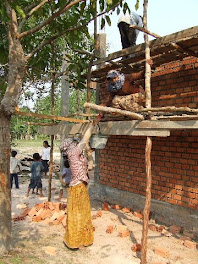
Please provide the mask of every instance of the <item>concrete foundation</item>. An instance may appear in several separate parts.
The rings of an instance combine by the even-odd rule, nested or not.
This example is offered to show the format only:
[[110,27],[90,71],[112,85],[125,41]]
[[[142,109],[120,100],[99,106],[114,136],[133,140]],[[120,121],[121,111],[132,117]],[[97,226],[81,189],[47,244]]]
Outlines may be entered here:
[[[159,224],[165,224],[166,226],[175,225],[181,226],[185,229],[190,230],[198,230],[198,211],[191,209],[183,207],[170,204],[160,201],[152,199],[151,208],[152,214],[152,218],[156,220]],[[111,204],[118,204],[124,207],[128,207],[135,211],[138,210],[143,210],[145,202],[145,197],[140,195],[120,190],[103,185],[91,182],[89,186],[89,190],[90,196],[96,199],[109,202]]]

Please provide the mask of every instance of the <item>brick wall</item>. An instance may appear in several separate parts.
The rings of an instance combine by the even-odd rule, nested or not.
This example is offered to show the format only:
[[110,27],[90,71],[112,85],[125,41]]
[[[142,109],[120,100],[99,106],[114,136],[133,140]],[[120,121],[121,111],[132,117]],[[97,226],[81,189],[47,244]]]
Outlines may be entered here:
[[[152,158],[152,198],[181,206],[188,207],[194,209],[198,209],[198,130],[176,130],[171,132],[171,136],[166,138],[161,138],[153,137]],[[99,183],[122,190],[142,195],[145,195],[146,182],[145,169],[145,162],[144,158],[146,137],[118,136],[111,136],[108,141],[105,149],[99,151]],[[198,60],[193,58],[188,58],[180,62],[175,62],[159,67],[156,72],[152,75],[152,97],[153,99],[152,106],[165,106],[169,105],[182,106],[188,106],[194,108],[198,108]],[[105,84],[100,91],[101,99],[106,95]]]

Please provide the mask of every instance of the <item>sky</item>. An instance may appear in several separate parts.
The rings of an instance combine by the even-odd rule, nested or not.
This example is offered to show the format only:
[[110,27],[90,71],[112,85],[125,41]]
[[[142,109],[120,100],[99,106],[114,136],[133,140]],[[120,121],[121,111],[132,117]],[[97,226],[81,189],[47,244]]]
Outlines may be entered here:
[[[148,0],[148,29],[154,33],[163,36],[183,30],[198,25],[198,0]],[[117,23],[118,19],[121,14],[118,17],[115,11],[111,18],[112,23],[110,27],[105,25],[105,30],[98,30],[99,32],[107,34],[107,42],[109,49],[108,53],[112,53],[118,51],[122,49],[121,44],[119,31],[117,27]],[[128,5],[131,10],[143,16],[143,0],[139,0],[139,8],[136,12],[135,7],[136,0],[127,0]],[[136,45],[144,42],[143,33],[140,32],[137,41]],[[94,32],[93,31],[93,27],[90,27],[90,33]],[[149,39],[153,39],[150,36]]]

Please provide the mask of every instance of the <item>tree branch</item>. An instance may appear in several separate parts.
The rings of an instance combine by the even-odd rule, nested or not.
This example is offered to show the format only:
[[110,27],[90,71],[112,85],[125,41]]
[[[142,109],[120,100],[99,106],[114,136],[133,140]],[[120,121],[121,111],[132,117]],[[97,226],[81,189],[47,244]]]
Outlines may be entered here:
[[43,0],[41,3],[35,6],[34,4],[34,6],[28,13],[24,19],[23,19],[19,25],[19,27],[18,31],[20,32],[24,24],[29,18],[32,14],[38,10],[47,2],[52,1],[50,0]]
[[[96,18],[101,16],[106,13],[110,12],[111,10],[115,8],[119,5],[121,1],[120,1],[115,5],[111,8],[111,9],[107,11],[103,11],[103,12],[95,16],[87,22],[81,25],[67,29],[63,30],[62,32],[58,34],[53,36],[47,40],[46,40],[40,44],[30,53],[26,56],[27,61],[28,60],[35,54],[40,50],[41,50],[41,48],[49,44],[54,40],[57,39],[62,36],[68,32],[69,32],[80,29],[85,26],[87,25]],[[82,0],[78,0],[79,2]]]
[[64,13],[70,9],[72,7],[82,1],[85,1],[83,0],[75,0],[71,2],[72,3],[67,4],[60,10],[55,13],[47,19],[43,21],[40,25],[38,25],[31,29],[27,31],[23,32],[20,34],[18,34],[18,39],[22,39],[20,38],[25,37],[34,33],[38,31],[42,28],[47,25],[62,14],[63,13]]

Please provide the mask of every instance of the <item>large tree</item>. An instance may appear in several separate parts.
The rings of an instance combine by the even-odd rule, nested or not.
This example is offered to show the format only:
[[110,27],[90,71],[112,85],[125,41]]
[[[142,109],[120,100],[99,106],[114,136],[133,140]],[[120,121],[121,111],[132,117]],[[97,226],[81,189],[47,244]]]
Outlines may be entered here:
[[[0,164],[0,254],[10,250],[11,242],[11,194],[9,184],[10,137],[10,123],[12,114],[15,112],[15,108],[18,104],[24,82],[28,79],[34,78],[34,76],[48,71],[50,44],[54,41],[64,36],[68,48],[78,37],[79,30],[87,35],[88,31],[87,26],[89,22],[93,20],[96,15],[96,0],[87,1],[83,0],[17,0],[2,0],[0,3],[0,31],[1,35],[0,46],[0,64],[1,62],[0,72]],[[99,14],[107,14],[116,8],[123,7],[126,11],[127,7],[125,1],[113,0],[99,0]],[[105,21],[109,24],[111,23],[108,14],[102,20],[103,26]],[[61,55],[57,51],[57,56]]]

